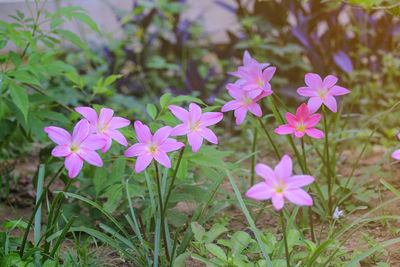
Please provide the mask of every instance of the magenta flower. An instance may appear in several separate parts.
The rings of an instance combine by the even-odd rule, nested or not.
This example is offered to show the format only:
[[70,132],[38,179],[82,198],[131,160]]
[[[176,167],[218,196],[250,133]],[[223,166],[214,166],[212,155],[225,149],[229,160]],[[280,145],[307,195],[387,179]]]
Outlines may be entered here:
[[134,126],[137,138],[139,142],[135,144],[126,150],[125,155],[127,157],[137,157],[135,168],[136,172],[138,173],[146,169],[153,159],[153,158],[162,165],[168,168],[171,168],[171,163],[166,153],[177,150],[184,146],[184,144],[173,139],[169,138],[172,128],[168,126],[163,127],[157,130],[154,135],[151,134],[150,129],[139,121],[135,121]]
[[257,101],[267,95],[261,94],[257,97],[253,99],[249,95],[247,91],[242,90],[238,84],[228,84],[227,87],[229,94],[236,99],[227,103],[222,107],[221,111],[224,112],[235,110],[234,115],[236,119],[236,125],[240,125],[246,117],[247,111],[249,111],[256,116],[261,117],[262,115],[262,111],[260,106]]
[[271,198],[273,206],[277,210],[281,210],[284,205],[284,198],[297,205],[302,206],[313,206],[313,201],[310,195],[305,191],[301,187],[311,184],[315,179],[309,175],[296,175],[292,176],[292,160],[288,155],[284,155],[273,171],[269,166],[262,164],[257,164],[255,168],[256,173],[266,181],[258,183],[253,186],[246,192],[246,196],[258,200],[266,200]]
[[114,110],[107,108],[103,108],[100,110],[100,114],[98,117],[96,112],[93,108],[87,107],[78,107],[74,109],[87,119],[90,123],[91,127],[91,131],[104,138],[106,142],[104,146],[101,150],[103,154],[110,148],[112,143],[112,139],[124,146],[128,145],[126,138],[118,131],[116,129],[125,127],[129,125],[130,121],[124,118],[120,117],[113,117]]
[[94,151],[103,147],[106,141],[103,137],[91,134],[89,122],[85,119],[83,119],[78,122],[74,128],[72,138],[68,131],[61,128],[53,126],[45,127],[44,130],[48,135],[51,140],[58,145],[52,150],[51,154],[55,157],[65,157],[65,166],[68,171],[70,178],[74,178],[78,175],[82,168],[84,160],[90,164],[96,166],[101,167],[103,164],[101,157]]
[[222,120],[223,114],[219,112],[207,112],[202,114],[201,108],[195,103],[191,103],[189,106],[189,111],[177,106],[171,105],[169,107],[174,116],[184,122],[174,127],[171,133],[171,136],[187,135],[187,139],[189,144],[192,148],[192,152],[197,152],[201,146],[204,138],[208,141],[214,144],[218,144],[218,140],[216,136],[208,127],[217,123]]
[[267,67],[270,65],[267,63],[259,63],[254,59],[250,55],[248,51],[245,51],[243,58],[243,62],[244,66],[240,66],[237,71],[227,73],[240,78],[237,82],[242,88],[243,90],[248,91],[248,93],[251,98],[255,98],[262,93],[269,95],[273,93],[271,86],[269,83],[276,70],[276,67]]
[[[392,158],[393,158],[397,160],[400,160],[400,149],[395,151],[391,154]],[[399,132],[398,137],[400,140],[400,134]]]
[[323,82],[319,75],[313,73],[309,73],[305,75],[305,82],[308,87],[302,87],[297,90],[298,94],[306,97],[310,97],[308,103],[308,107],[311,113],[316,112],[323,103],[333,112],[337,112],[337,103],[334,96],[344,95],[350,93],[351,91],[347,89],[340,86],[335,85],[338,80],[338,78],[332,75],[328,75]]
[[324,135],[322,131],[315,128],[312,128],[322,119],[320,114],[310,114],[309,110],[306,104],[303,103],[296,111],[296,116],[290,113],[286,113],[286,118],[289,124],[282,125],[275,129],[275,132],[281,135],[291,134],[294,133],[296,137],[301,138],[306,134],[311,137],[319,139],[319,138],[323,138]]

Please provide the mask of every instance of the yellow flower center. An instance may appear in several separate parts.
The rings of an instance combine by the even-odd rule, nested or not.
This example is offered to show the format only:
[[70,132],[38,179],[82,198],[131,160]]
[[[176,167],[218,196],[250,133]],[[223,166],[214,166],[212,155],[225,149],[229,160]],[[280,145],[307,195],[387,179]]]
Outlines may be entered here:
[[265,83],[265,81],[261,79],[258,79],[257,84],[259,87],[264,87]]
[[191,122],[190,120],[190,130],[193,131],[197,131],[199,127],[200,123],[200,119],[199,119],[193,124],[192,120]]
[[247,96],[243,96],[242,99],[242,105],[246,106],[245,107],[249,106],[252,102],[252,99],[251,98]]
[[324,87],[323,88],[319,88],[318,91],[318,96],[322,99],[324,100],[327,96],[328,92],[328,89]]
[[301,119],[299,124],[295,127],[296,131],[301,132],[305,132],[305,129],[307,126],[303,124],[303,120]]
[[104,132],[106,128],[107,128],[109,123],[105,123],[101,124],[98,122],[96,126],[97,130],[100,132]]
[[154,155],[158,150],[158,148],[157,144],[151,143],[149,141],[148,146],[148,147],[150,154]]
[[288,185],[284,185],[283,182],[282,178],[280,178],[280,184],[278,185],[274,185],[275,191],[275,192],[279,194],[283,193],[283,192],[287,186]]

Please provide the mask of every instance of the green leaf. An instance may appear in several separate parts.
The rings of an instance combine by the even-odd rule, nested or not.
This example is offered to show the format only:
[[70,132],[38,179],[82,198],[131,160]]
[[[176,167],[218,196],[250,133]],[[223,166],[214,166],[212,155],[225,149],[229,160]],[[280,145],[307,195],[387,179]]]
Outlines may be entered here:
[[115,160],[112,166],[110,178],[108,181],[108,184],[112,184],[117,182],[121,182],[121,180],[124,176],[125,172],[126,160],[123,158],[117,158],[119,159]]
[[122,77],[124,75],[117,74],[119,75],[111,75],[106,78],[103,85],[106,87],[110,85],[116,81],[114,80],[116,80]]
[[87,47],[83,44],[80,37],[74,33],[70,31],[61,29],[53,30],[54,34],[58,34],[71,42],[80,48],[86,51],[86,52],[90,52]]
[[160,106],[163,108],[168,102],[171,96],[171,94],[170,93],[166,93],[162,95],[160,99]]
[[64,21],[66,20],[59,18],[52,20],[50,24],[50,28],[53,30],[54,29],[58,26],[66,22]]
[[8,54],[8,56],[11,60],[14,65],[14,66],[16,69],[20,66],[21,62],[21,60],[20,56],[16,53],[12,51],[11,50]]
[[233,256],[237,256],[241,254],[241,253],[249,244],[251,240],[251,236],[245,232],[241,231],[238,231],[234,233],[231,238]]
[[9,221],[4,223],[4,228],[9,228],[16,227],[26,229],[27,225],[28,224],[20,220],[12,220],[14,221]]
[[177,227],[181,226],[185,224],[187,220],[187,215],[184,213],[173,210],[169,210],[166,212],[168,219],[168,220],[173,226]]
[[102,34],[101,33],[96,23],[87,15],[83,13],[72,13],[72,16],[76,18],[78,20],[84,23],[90,27],[93,30],[100,34]]
[[227,257],[223,249],[216,245],[210,243],[205,245],[209,252],[216,256],[218,258],[224,261],[228,260],[227,259]]
[[183,267],[187,266],[185,264],[187,258],[190,254],[190,252],[186,252],[179,255],[179,256],[174,259],[173,264],[172,266],[179,267]]
[[157,114],[157,109],[155,105],[153,104],[147,104],[146,109],[147,112],[150,117],[154,120]]
[[79,77],[76,73],[72,73],[68,72],[70,73],[64,73],[65,76],[75,84],[78,85],[79,83]]
[[101,192],[107,185],[108,176],[107,169],[105,168],[97,168],[96,167],[93,181],[97,197],[98,196],[99,196]]
[[203,238],[205,235],[205,230],[201,225],[196,222],[192,222],[191,225],[192,231],[194,234],[195,239],[199,242],[203,242]]
[[172,99],[170,102],[171,103],[188,102],[194,102],[199,104],[206,105],[202,100],[195,97],[190,96],[186,95],[181,95],[177,97]]
[[205,241],[211,243],[218,237],[222,234],[228,232],[229,230],[221,224],[217,223],[218,224],[214,224],[211,228],[206,234],[206,236]]
[[110,213],[114,211],[115,211],[118,206],[123,194],[123,185],[121,184],[118,184],[108,187],[106,190],[102,195],[103,196],[107,196],[108,198],[106,202],[105,202],[103,206],[105,211],[106,211]]
[[14,84],[10,84],[10,94],[12,99],[14,103],[22,113],[26,123],[28,118],[29,103],[28,96],[24,88],[20,86],[18,86]]

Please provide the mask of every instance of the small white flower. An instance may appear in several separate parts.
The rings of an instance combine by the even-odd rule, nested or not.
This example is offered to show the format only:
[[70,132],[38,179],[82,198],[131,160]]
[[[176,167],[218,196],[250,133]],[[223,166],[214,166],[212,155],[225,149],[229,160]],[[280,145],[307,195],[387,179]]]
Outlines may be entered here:
[[344,214],[343,210],[339,210],[338,206],[337,208],[336,206],[333,216],[334,219],[339,219],[339,217],[343,217],[344,215]]

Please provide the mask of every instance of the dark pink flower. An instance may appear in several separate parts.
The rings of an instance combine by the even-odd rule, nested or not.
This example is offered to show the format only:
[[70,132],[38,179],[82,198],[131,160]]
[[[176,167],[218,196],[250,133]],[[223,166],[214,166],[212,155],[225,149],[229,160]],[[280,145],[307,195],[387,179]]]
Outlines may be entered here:
[[197,152],[201,146],[204,138],[210,142],[214,144],[218,144],[218,140],[216,136],[208,127],[217,123],[222,120],[223,114],[219,112],[207,112],[202,114],[201,108],[195,103],[191,103],[189,106],[189,111],[177,106],[171,105],[169,107],[174,116],[183,122],[183,123],[176,126],[171,132],[171,136],[187,135],[188,143],[192,148],[193,152]]
[[74,128],[72,137],[65,129],[53,126],[45,127],[44,130],[52,141],[58,145],[51,152],[54,157],[65,157],[65,166],[68,171],[70,178],[73,178],[77,176],[81,170],[83,165],[83,160],[87,161],[89,164],[100,167],[103,165],[102,158],[94,151],[103,147],[106,141],[103,137],[91,134],[89,122],[85,119],[83,119],[78,122]]
[[322,131],[313,127],[321,120],[321,114],[310,114],[309,110],[306,104],[302,104],[296,111],[296,116],[290,113],[286,113],[286,118],[289,123],[284,125],[282,125],[275,129],[275,132],[282,135],[290,134],[294,133],[296,137],[302,138],[306,134],[311,137],[319,139],[319,138],[323,138],[324,135]]
[[171,162],[166,153],[177,150],[184,146],[184,144],[175,140],[175,139],[168,138],[172,130],[171,126],[166,126],[161,128],[156,131],[154,135],[151,134],[150,129],[139,121],[135,121],[134,125],[136,136],[139,142],[135,144],[126,150],[125,155],[127,157],[137,157],[135,168],[136,172],[140,172],[147,168],[153,159],[153,158],[162,165],[168,168],[171,168]]
[[124,118],[120,117],[113,117],[114,110],[107,108],[102,108],[98,117],[96,112],[93,108],[87,107],[78,107],[74,109],[87,119],[90,123],[92,132],[93,132],[102,137],[107,141],[104,146],[101,150],[104,154],[110,147],[112,143],[112,139],[124,146],[128,145],[126,138],[116,129],[125,127],[129,125],[130,121]]

